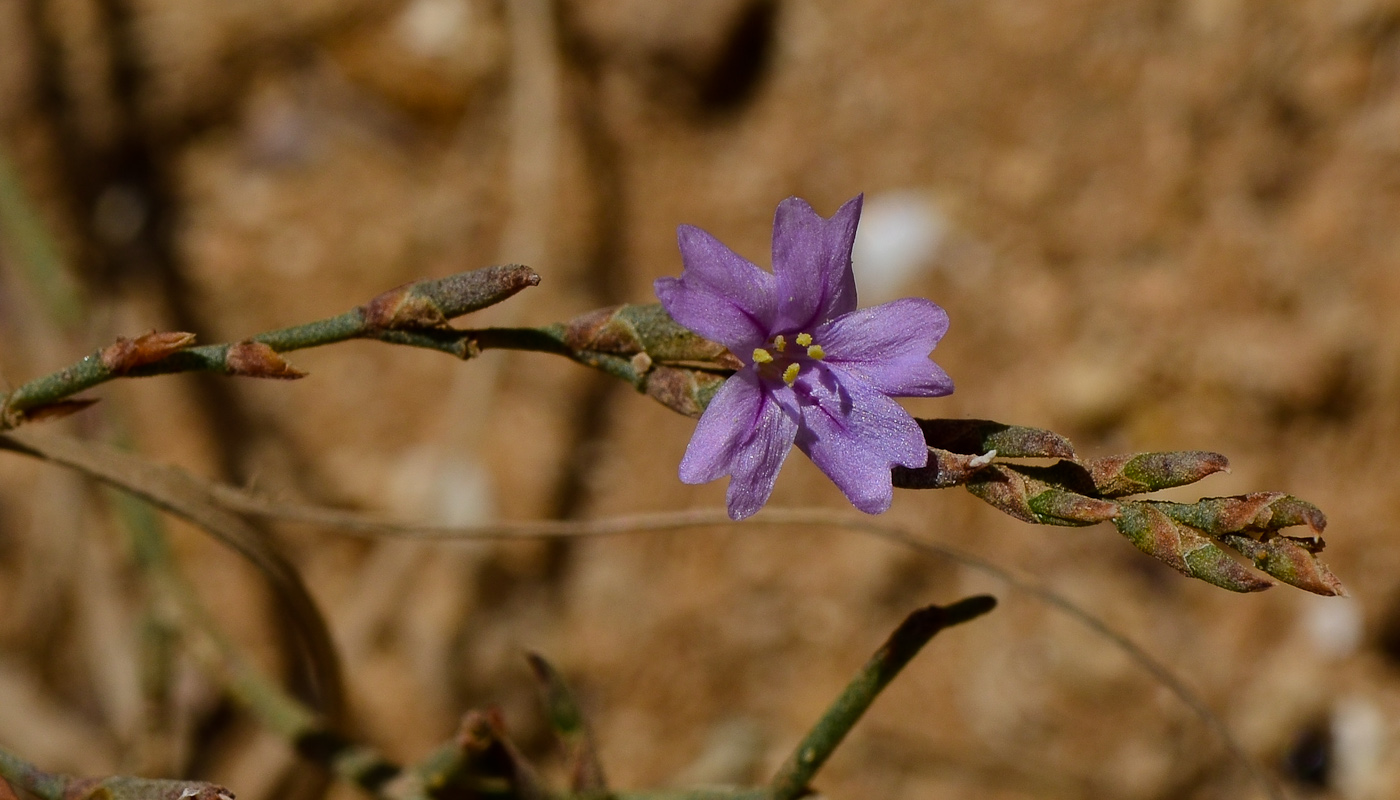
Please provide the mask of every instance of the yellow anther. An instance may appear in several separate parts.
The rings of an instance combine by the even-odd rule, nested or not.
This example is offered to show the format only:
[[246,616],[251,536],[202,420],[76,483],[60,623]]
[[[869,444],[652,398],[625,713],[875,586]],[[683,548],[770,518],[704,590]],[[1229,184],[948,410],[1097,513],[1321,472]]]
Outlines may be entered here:
[[811,344],[813,340],[811,335],[807,333],[801,333],[796,336],[796,342],[801,346],[806,347]]
[[780,334],[774,337],[773,342],[774,349],[775,349],[780,353],[784,352],[786,347],[786,341],[783,335]]
[[765,364],[773,362],[773,356],[766,350],[761,348],[757,348],[753,351],[752,360],[758,364]]
[[799,365],[795,363],[791,363],[785,370],[782,376],[785,383],[790,386],[794,383],[799,373]]
[[824,350],[820,345],[814,344],[807,348],[807,353],[810,358],[817,360],[823,359],[825,355]]

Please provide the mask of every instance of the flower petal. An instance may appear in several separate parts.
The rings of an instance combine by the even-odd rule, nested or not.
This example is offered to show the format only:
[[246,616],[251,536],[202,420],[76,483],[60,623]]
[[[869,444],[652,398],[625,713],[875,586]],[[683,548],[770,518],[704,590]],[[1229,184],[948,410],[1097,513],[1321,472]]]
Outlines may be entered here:
[[755,427],[759,424],[764,400],[758,378],[751,369],[743,369],[732,376],[722,385],[705,410],[695,429],[679,468],[680,481],[689,484],[699,484],[712,481],[729,474],[739,446],[752,437]]
[[803,400],[801,405],[802,423],[794,443],[838,486],[858,510],[873,514],[887,510],[892,502],[892,467],[896,465],[915,468],[927,465],[928,451],[921,430],[907,411],[877,389],[825,366],[805,372],[795,385]]
[[792,395],[790,387],[780,387],[775,392],[765,388],[754,370],[742,369],[725,382],[703,414],[680,465],[680,479],[686,483],[705,483],[730,473],[731,477],[727,492],[728,515],[737,520],[751,516],[763,506],[771,494],[778,474],[791,448],[798,431],[797,417],[783,409],[797,407],[791,396],[783,404],[773,397],[774,393]]
[[813,335],[824,349],[826,362],[860,379],[882,393],[894,396],[941,396],[953,392],[953,383],[946,373],[927,356],[948,329],[948,315],[942,308],[927,300],[919,298],[906,298],[846,314],[817,329]]
[[819,216],[805,200],[793,196],[780,203],[775,214],[773,238],[773,267],[777,280],[779,310],[776,331],[810,331],[812,327],[854,310],[857,304],[856,288],[851,263],[851,253],[864,195],[859,195],[846,203],[828,220]]
[[729,516],[737,521],[755,513],[765,504],[772,492],[777,476],[791,449],[799,427],[797,419],[785,410],[774,394],[791,393],[789,387],[782,387],[776,392],[762,391],[763,402],[751,435],[738,449],[731,465],[731,478],[727,493],[727,505]]
[[742,352],[760,344],[768,338],[776,312],[777,297],[775,277],[738,255],[705,231],[688,225],[678,227],[678,238],[684,269],[679,279],[666,277],[657,279],[654,284],[655,292],[668,313],[681,325],[707,338],[717,341],[738,352]]

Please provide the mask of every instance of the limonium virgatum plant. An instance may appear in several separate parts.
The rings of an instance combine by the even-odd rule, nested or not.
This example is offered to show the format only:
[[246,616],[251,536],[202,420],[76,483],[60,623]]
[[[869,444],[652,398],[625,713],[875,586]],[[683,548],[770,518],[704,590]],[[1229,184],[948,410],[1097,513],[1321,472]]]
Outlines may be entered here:
[[842,490],[856,508],[869,514],[885,512],[893,502],[892,467],[924,468],[929,454],[919,425],[891,396],[941,396],[953,391],[951,378],[927,357],[949,326],[945,310],[925,299],[908,298],[859,311],[851,255],[863,197],[859,196],[843,205],[830,220],[821,218],[803,199],[789,198],[778,205],[773,228],[773,273],[765,272],[698,228],[682,225],[678,238],[685,269],[680,278],[658,278],[654,288],[669,316],[695,333],[723,344],[745,364],[724,383],[703,414],[680,465],[681,481],[700,484],[730,474],[727,501],[730,516],[737,520],[753,515],[769,498],[779,470],[794,443]]
[[[472,711],[455,739],[414,767],[402,768],[338,732],[338,667],[323,620],[293,567],[240,514],[277,518],[282,512],[242,492],[91,443],[17,429],[31,423],[80,411],[96,401],[77,393],[114,379],[201,370],[256,378],[304,378],[281,354],[355,338],[426,348],[469,360],[488,348],[559,354],[626,381],[670,409],[700,419],[678,468],[681,481],[700,484],[729,475],[727,513],[736,521],[757,513],[768,499],[781,466],[794,445],[812,459],[859,510],[874,515],[890,508],[894,489],[964,488],[999,510],[1032,524],[1083,526],[1110,521],[1133,545],[1181,572],[1233,591],[1262,591],[1280,580],[1316,594],[1344,594],[1340,581],[1318,560],[1326,519],[1316,506],[1281,492],[1262,492],[1183,503],[1129,498],[1199,480],[1228,467],[1223,455],[1197,451],[1139,453],[1081,461],[1067,439],[1049,431],[987,420],[914,419],[892,397],[946,395],[953,382],[929,357],[949,326],[945,311],[928,300],[909,298],[859,310],[850,256],[862,202],[858,195],[826,220],[798,197],[781,202],[774,217],[772,273],[746,260],[697,227],[679,228],[683,272],[655,281],[660,304],[618,306],[539,328],[454,328],[450,320],[509,298],[541,280],[528,266],[496,266],[397,287],[344,314],[223,344],[198,345],[188,332],[156,332],[118,341],[68,367],[0,395],[0,448],[82,471],[195,523],[250,557],[290,606],[324,684],[322,707],[308,708],[262,677],[213,630],[171,557],[145,559],[155,587],[170,593],[198,653],[215,653],[213,672],[267,725],[342,778],[385,800],[470,797],[533,798],[797,798],[809,792],[809,781],[880,691],[935,633],[990,611],[995,601],[981,596],[916,611],[897,629],[817,723],[770,783],[759,788],[611,792],[573,696],[547,661],[532,655],[548,716],[564,747],[570,779],[567,792],[546,788],[506,735],[498,714]],[[206,783],[117,778],[82,780],[53,775],[0,748],[0,778],[43,800],[225,797],[229,791]],[[327,508],[317,517],[346,527],[375,528],[374,521]]]

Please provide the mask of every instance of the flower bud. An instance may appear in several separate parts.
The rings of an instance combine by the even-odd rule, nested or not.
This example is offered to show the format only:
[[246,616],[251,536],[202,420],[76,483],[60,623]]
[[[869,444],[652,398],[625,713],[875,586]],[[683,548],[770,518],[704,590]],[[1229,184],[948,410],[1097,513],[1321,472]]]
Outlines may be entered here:
[[425,279],[405,284],[380,294],[361,307],[367,325],[376,329],[430,328],[443,326],[451,319],[500,302],[529,286],[539,285],[540,276],[528,267],[520,265],[500,265],[460,273],[437,279]]
[[1186,526],[1179,524],[1152,504],[1144,502],[1126,502],[1120,504],[1120,515],[1114,519],[1114,526],[1137,548],[1184,574],[1236,592],[1254,592],[1269,588],[1274,583],[1253,573],[1206,537]]
[[1223,455],[1202,451],[1179,451],[1133,454],[1107,457],[1088,462],[1086,466],[1101,497],[1119,497],[1150,492],[1193,483],[1211,474],[1228,469],[1228,461]]
[[1171,503],[1152,501],[1160,510],[1177,521],[1216,536],[1231,533],[1254,531],[1269,534],[1283,528],[1305,524],[1316,534],[1320,534],[1327,524],[1325,515],[1313,505],[1284,493],[1262,492],[1238,496],[1202,499],[1192,504]]
[[1074,459],[1076,454],[1069,440],[1048,430],[1008,425],[988,420],[958,419],[916,419],[929,446],[960,454],[979,455],[995,449],[1001,457],[1014,458],[1038,457]]
[[1310,552],[1308,545],[1288,537],[1278,536],[1262,542],[1241,534],[1227,534],[1220,537],[1223,542],[1249,558],[1257,568],[1286,583],[1313,593],[1326,596],[1346,596],[1346,591],[1335,575]]

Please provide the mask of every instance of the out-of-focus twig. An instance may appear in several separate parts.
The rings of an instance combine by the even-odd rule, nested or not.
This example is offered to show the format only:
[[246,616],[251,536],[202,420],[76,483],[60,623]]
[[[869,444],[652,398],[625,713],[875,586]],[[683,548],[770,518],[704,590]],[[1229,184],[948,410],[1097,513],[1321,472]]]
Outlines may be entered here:
[[[339,661],[324,620],[296,570],[258,530],[237,514],[206,501],[207,486],[185,470],[160,465],[110,447],[85,444],[77,440],[52,437],[36,437],[26,431],[14,431],[0,447],[24,452],[30,443],[40,449],[27,452],[74,468],[97,480],[128,491],[165,510],[189,520],[248,558],[265,576],[297,632],[310,673],[315,678],[320,712],[333,724],[339,724],[345,705]],[[158,565],[162,557],[150,536],[138,537],[139,557]]]
[[400,772],[400,768],[369,748],[353,743],[336,733],[332,725],[339,723],[339,708],[320,714],[299,702],[250,663],[235,644],[223,634],[180,571],[160,526],[147,526],[133,532],[138,565],[174,620],[179,635],[202,666],[264,725],[307,756],[313,758],[344,780],[372,792]]
[[566,770],[573,790],[583,792],[591,791],[600,792],[606,791],[607,783],[594,741],[573,693],[554,667],[540,655],[531,652],[527,657],[539,685],[545,710],[551,725],[564,748]]
[[794,800],[809,793],[809,782],[877,697],[930,639],[945,628],[966,622],[991,611],[997,603],[993,597],[982,595],[964,599],[948,606],[932,605],[911,613],[857,674],[797,747],[769,784],[773,800]]

